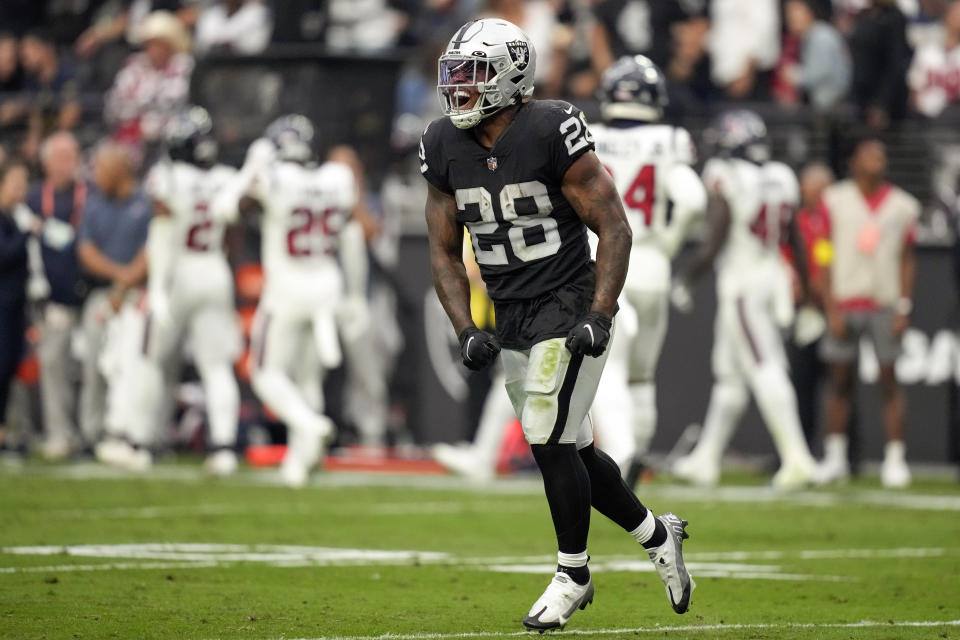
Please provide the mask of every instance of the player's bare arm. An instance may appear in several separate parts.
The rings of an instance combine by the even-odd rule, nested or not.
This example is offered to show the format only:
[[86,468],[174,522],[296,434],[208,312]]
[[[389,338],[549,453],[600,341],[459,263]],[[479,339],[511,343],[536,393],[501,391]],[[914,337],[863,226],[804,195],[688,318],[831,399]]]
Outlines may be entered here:
[[710,227],[707,238],[703,242],[692,263],[680,279],[687,286],[693,286],[711,266],[724,245],[729,234],[731,223],[731,214],[729,205],[724,198],[713,193],[709,198],[707,208],[707,215],[710,222]]
[[799,302],[818,301],[818,292],[814,291],[809,276],[809,268],[806,248],[797,225],[796,212],[792,212],[786,230],[785,243],[789,246],[794,259],[794,269],[799,285]]
[[463,247],[463,228],[455,219],[457,208],[454,198],[429,185],[425,211],[430,246],[431,268],[435,290],[441,303],[458,335],[474,325],[470,313],[470,293],[469,282],[462,257]]
[[599,238],[596,261],[596,287],[591,311],[612,318],[617,308],[617,301],[626,277],[632,240],[632,233],[618,193],[612,180],[599,161],[595,153],[589,152],[580,157],[565,174],[562,186],[563,193],[581,219]]

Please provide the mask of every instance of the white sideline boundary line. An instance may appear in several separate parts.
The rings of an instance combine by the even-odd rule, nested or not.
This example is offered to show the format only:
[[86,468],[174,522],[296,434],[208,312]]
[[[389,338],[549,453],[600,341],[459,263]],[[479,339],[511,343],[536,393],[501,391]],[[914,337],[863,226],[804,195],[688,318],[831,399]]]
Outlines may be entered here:
[[[782,505],[833,508],[848,506],[886,506],[919,511],[960,511],[960,496],[953,494],[925,494],[874,489],[824,489],[793,492],[777,492],[766,486],[722,486],[709,490],[682,485],[654,485],[643,488],[643,498],[698,503],[763,503],[775,507]],[[454,476],[360,473],[329,473],[317,475],[309,480],[308,489],[365,488],[386,487],[459,492],[495,495],[542,495],[542,483],[537,476],[504,477],[485,484]],[[9,473],[81,480],[128,480],[132,478],[203,484],[211,483],[199,467],[159,465],[147,476],[110,468],[94,463],[79,463],[65,466],[32,466],[7,472],[0,466],[0,474]],[[228,481],[232,485],[281,486],[279,474],[271,470],[257,471],[251,470],[242,472]]]
[[[587,637],[605,635],[630,635],[644,633],[723,631],[777,630],[800,629],[847,629],[870,628],[921,628],[954,627],[960,626],[960,619],[939,621],[889,621],[865,620],[849,623],[762,623],[664,626],[588,630],[575,629],[558,632],[565,636],[571,635]],[[491,638],[540,637],[532,631],[518,631],[516,632],[487,632],[388,634],[359,636],[323,636],[312,638],[286,638],[273,640],[453,640],[471,638]]]

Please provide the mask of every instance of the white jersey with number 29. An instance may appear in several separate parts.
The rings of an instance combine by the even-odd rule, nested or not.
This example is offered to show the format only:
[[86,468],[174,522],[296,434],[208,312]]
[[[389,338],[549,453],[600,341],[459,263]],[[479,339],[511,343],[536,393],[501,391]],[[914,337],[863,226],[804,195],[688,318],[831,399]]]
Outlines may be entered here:
[[265,277],[265,294],[296,297],[306,295],[338,295],[342,289],[342,280],[336,258],[339,234],[349,220],[356,201],[355,182],[352,172],[345,164],[328,162],[318,167],[289,162],[276,162],[259,170],[251,185],[250,195],[262,203],[264,210],[262,229],[262,260]]

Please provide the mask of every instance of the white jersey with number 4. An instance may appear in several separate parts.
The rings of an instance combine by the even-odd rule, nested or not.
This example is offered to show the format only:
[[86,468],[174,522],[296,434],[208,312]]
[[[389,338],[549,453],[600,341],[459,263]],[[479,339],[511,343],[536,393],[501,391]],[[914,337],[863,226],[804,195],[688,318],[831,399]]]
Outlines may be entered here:
[[611,175],[621,196],[632,231],[634,243],[630,271],[639,277],[628,277],[628,285],[650,290],[667,291],[670,279],[670,260],[680,248],[691,220],[704,210],[706,199],[704,188],[691,166],[695,161],[696,153],[691,137],[685,129],[664,124],[640,124],[630,127],[618,127],[597,123],[590,128],[596,143],[596,152],[603,165]]
[[264,209],[262,228],[262,261],[265,277],[265,299],[292,303],[306,298],[314,300],[319,298],[334,302],[341,296],[344,282],[336,258],[339,234],[348,222],[356,202],[355,182],[352,172],[345,164],[328,162],[318,167],[289,162],[277,162],[259,170],[251,186],[250,195],[261,202]]

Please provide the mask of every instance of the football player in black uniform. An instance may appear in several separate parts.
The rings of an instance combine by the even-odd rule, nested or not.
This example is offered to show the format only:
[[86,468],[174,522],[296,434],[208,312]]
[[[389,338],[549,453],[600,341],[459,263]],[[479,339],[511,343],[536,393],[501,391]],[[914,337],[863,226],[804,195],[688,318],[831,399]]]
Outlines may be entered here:
[[[557,536],[559,565],[553,580],[522,621],[527,628],[541,630],[562,627],[573,613],[593,601],[594,588],[587,565],[587,542],[591,505],[628,531],[649,551],[676,613],[686,612],[694,584],[684,566],[681,551],[687,523],[671,513],[655,517],[624,483],[617,465],[593,444],[592,426],[587,416],[601,375],[631,248],[631,231],[614,185],[595,155],[593,141],[581,111],[566,102],[531,100],[536,53],[525,32],[502,19],[485,19],[467,23],[455,33],[439,61],[438,93],[446,116],[428,125],[420,144],[421,171],[430,184],[426,206],[434,287],[459,337],[463,362],[472,369],[486,367],[502,352],[507,390],[541,472]],[[469,228],[477,261],[496,311],[497,336],[477,328],[471,319],[469,286],[462,258],[462,227]],[[589,226],[599,237],[596,264],[591,260],[586,231]]]

